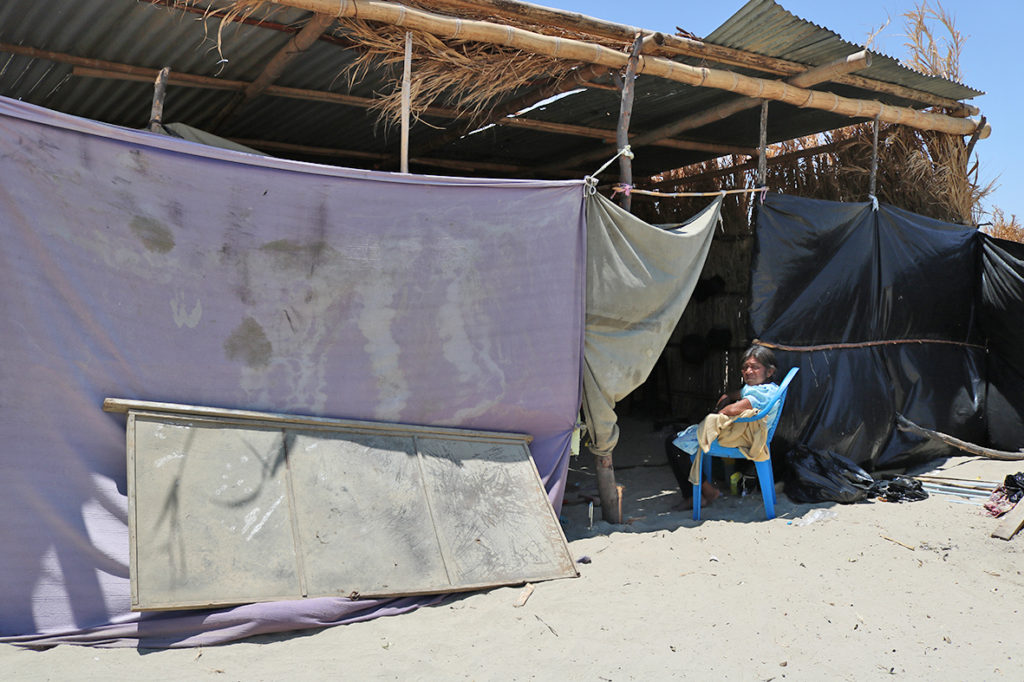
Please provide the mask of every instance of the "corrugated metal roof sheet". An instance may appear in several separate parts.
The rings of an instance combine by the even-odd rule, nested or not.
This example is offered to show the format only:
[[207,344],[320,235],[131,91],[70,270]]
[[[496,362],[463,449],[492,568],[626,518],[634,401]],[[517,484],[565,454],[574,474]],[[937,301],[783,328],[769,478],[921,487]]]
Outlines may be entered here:
[[[267,5],[264,25],[234,24],[221,28],[219,19],[139,0],[5,0],[0,3],[0,42],[150,69],[171,66],[172,72],[251,83],[310,15],[303,11]],[[332,159],[342,164],[394,168],[397,164],[398,130],[379,123],[375,112],[362,107],[262,95],[242,105],[218,130],[212,126],[219,113],[238,96],[233,91],[171,85],[166,98],[164,121],[178,121],[228,137],[345,150]],[[0,51],[0,94],[101,121],[132,127],[147,125],[152,98],[152,82],[77,75],[70,64]],[[705,42],[812,65],[823,64],[861,49],[828,30],[792,15],[771,0],[750,0]],[[479,163],[483,175],[486,163],[520,167],[523,175],[544,176],[544,166],[592,150],[614,154],[614,143],[587,137],[499,125],[430,150],[426,155],[441,160]],[[288,66],[274,85],[375,98],[387,90],[393,71],[376,69],[352,85],[341,75],[357,56],[341,37],[323,38]],[[631,130],[634,135],[703,111],[736,97],[730,93],[643,76],[637,80]],[[527,112],[528,119],[614,130],[618,116],[619,95],[608,90],[590,89]],[[916,73],[884,55],[875,55],[873,65],[858,74],[952,99],[969,98],[981,93],[964,85]],[[770,106],[769,141],[778,141],[843,126],[852,120],[825,112],[775,103]],[[741,147],[755,147],[758,136],[758,114],[754,109],[682,134],[682,138]],[[636,149],[635,176],[647,175],[710,158],[717,154],[657,146]],[[816,88],[846,96],[921,108],[921,103],[833,82]],[[412,128],[413,148],[441,138],[460,123],[429,117]],[[315,154],[277,152],[306,160],[332,160]],[[601,161],[581,163],[578,171],[591,172]],[[729,66],[740,73],[765,77],[762,72]],[[679,57],[678,61],[694,65],[703,64],[695,58]],[[227,0],[215,0],[214,7],[225,7]],[[526,90],[508,94],[509,101]]]
[[[848,42],[833,31],[793,15],[773,0],[751,0],[704,40],[709,43],[810,65],[820,65],[861,50],[863,46]],[[968,99],[985,93],[953,81],[924,74],[903,65],[890,56],[872,50],[872,65],[856,73],[866,77],[915,89],[951,99]],[[850,11],[857,11],[854,4]]]

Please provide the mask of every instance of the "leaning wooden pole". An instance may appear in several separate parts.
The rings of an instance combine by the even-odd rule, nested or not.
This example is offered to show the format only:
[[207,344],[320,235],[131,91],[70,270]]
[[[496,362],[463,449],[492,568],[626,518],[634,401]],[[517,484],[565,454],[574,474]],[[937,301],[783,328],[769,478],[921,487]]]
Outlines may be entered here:
[[896,414],[897,427],[901,430],[949,445],[974,455],[1004,461],[1024,461],[1024,449],[1017,451],[1005,451],[988,448],[956,438],[947,434],[922,427],[906,418],[900,414]]
[[[519,28],[483,21],[440,16],[406,6],[375,0],[276,0],[279,4],[344,18],[350,17],[389,24],[410,30],[419,30],[443,38],[464,40],[504,46],[535,54],[623,69],[627,66],[629,57],[619,51],[599,45],[571,39],[545,35]],[[636,73],[651,75],[697,87],[710,87],[761,99],[775,100],[800,107],[822,110],[854,118],[870,118],[878,116],[882,121],[957,135],[971,135],[978,126],[975,121],[864,100],[842,97],[833,93],[809,90],[777,81],[747,76],[732,71],[692,66],[660,57],[641,57]]]
[[[629,144],[629,138],[628,134],[634,99],[634,85],[641,49],[643,45],[643,35],[638,33],[634,40],[623,81],[616,138],[618,150],[624,150]],[[633,181],[631,161],[631,154],[619,154],[620,183],[624,188],[621,204],[622,208],[629,212],[631,203],[629,191]]]
[[159,132],[162,126],[164,101],[166,93],[166,88],[170,73],[170,67],[164,67],[159,72],[155,80],[154,89],[154,95],[151,108],[151,113],[148,127],[151,132]]
[[212,129],[218,129],[232,116],[239,107],[255,98],[262,93],[279,78],[290,64],[313,45],[327,30],[335,18],[328,14],[318,14],[313,16],[301,30],[287,41],[286,45],[274,55],[254,81],[248,84],[242,95],[235,97],[215,115],[211,124]]

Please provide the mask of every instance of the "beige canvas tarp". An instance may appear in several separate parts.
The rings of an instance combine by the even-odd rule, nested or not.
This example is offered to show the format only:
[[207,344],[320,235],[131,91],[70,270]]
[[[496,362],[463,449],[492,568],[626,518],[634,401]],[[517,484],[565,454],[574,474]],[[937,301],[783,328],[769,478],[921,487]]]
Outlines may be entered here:
[[721,211],[722,197],[718,197],[687,223],[665,229],[647,224],[595,193],[587,201],[587,253],[585,351],[583,378],[583,413],[589,429],[592,452],[601,455],[611,454],[618,440],[619,434],[614,406],[646,380],[675,328],[700,276]]

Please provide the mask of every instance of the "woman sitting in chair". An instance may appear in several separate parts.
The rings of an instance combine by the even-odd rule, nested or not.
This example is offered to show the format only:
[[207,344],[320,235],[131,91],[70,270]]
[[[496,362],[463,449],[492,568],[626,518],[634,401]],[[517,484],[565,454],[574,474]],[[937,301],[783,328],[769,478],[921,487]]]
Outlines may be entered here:
[[[730,417],[748,416],[768,405],[775,396],[778,386],[770,381],[776,372],[775,355],[769,348],[754,345],[742,355],[741,375],[744,384],[741,390],[723,394],[717,403],[714,414]],[[701,425],[695,424],[680,432],[666,444],[666,456],[684,496],[684,505],[692,487],[690,478],[693,474],[690,458],[698,453],[700,447],[698,435]],[[709,504],[720,495],[720,491],[707,480],[701,484],[701,506]],[[717,424],[724,420],[706,418],[702,423],[707,431],[717,428]],[[707,440],[714,440],[713,435]]]

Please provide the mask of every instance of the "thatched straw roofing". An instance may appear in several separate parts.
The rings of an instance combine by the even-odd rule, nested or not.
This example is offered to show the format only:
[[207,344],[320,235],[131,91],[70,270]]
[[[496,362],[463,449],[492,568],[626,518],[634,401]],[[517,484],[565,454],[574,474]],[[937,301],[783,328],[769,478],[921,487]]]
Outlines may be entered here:
[[[774,142],[832,129],[874,117],[965,135],[976,127],[962,101],[982,93],[961,84],[917,73],[882,55],[872,54],[871,65],[811,87],[783,87],[780,81],[860,50],[834,33],[792,15],[771,0],[751,0],[706,40],[667,36],[511,0],[284,0],[280,3],[154,0],[7,0],[0,4],[0,94],[125,127],[147,126],[156,71],[167,65],[172,69],[163,120],[184,122],[277,155],[342,165],[397,169],[399,152],[396,116],[406,29],[413,34],[412,171],[420,172],[537,177],[580,177],[614,154],[620,95],[616,85],[637,31],[645,35],[629,135],[638,141],[633,171],[638,178],[729,153],[751,152],[757,146],[759,113],[756,106],[709,123],[694,118],[745,94],[772,99],[767,140]],[[506,117],[552,95],[579,88],[578,92],[511,118]],[[698,120],[700,127],[666,133],[664,126],[682,119]]]

